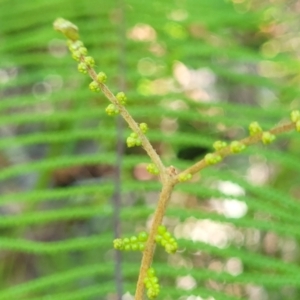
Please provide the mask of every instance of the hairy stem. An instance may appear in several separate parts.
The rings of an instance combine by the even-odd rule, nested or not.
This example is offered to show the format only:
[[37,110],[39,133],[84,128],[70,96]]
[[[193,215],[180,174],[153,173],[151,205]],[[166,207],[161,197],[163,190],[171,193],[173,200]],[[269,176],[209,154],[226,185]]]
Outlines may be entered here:
[[175,184],[170,176],[170,180],[166,182],[163,186],[159,199],[156,210],[154,215],[152,224],[148,239],[143,254],[137,285],[135,296],[135,300],[142,300],[144,292],[145,287],[144,282],[145,276],[146,278],[147,271],[151,266],[155,248],[155,237],[157,233],[158,227],[161,225],[170,197]]

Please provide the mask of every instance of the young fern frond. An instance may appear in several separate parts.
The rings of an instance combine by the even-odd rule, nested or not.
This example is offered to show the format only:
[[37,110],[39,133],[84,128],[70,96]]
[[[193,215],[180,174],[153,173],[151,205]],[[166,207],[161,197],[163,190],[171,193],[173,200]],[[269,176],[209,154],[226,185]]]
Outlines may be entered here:
[[160,289],[154,269],[151,267],[156,243],[161,244],[168,253],[175,253],[177,249],[177,242],[166,229],[162,224],[170,197],[176,184],[190,180],[192,176],[208,166],[216,164],[222,161],[227,156],[240,153],[248,146],[261,142],[267,145],[274,141],[277,135],[294,130],[300,131],[300,115],[299,111],[293,111],[291,115],[291,122],[279,125],[267,131],[262,131],[260,125],[256,122],[251,123],[249,127],[250,136],[238,141],[233,141],[228,145],[224,142],[220,141],[216,141],[213,146],[216,151],[208,154],[201,160],[179,173],[174,166],[165,167],[159,156],[149,141],[146,135],[148,128],[146,123],[137,123],[125,107],[126,103],[126,96],[122,91],[115,96],[105,83],[107,79],[105,73],[101,72],[97,74],[94,68],[95,62],[93,58],[87,55],[87,50],[79,39],[78,29],[76,25],[64,19],[57,19],[54,23],[55,30],[59,31],[67,37],[69,48],[73,57],[78,63],[78,68],[79,72],[89,75],[93,80],[88,87],[94,92],[102,92],[111,103],[106,109],[106,113],[111,116],[119,114],[123,117],[133,132],[127,139],[127,147],[141,146],[145,149],[152,162],[146,169],[153,174],[159,174],[162,188],[151,226],[149,234],[143,233],[136,237],[114,240],[114,247],[119,250],[141,250],[143,254],[137,285],[135,296],[136,300],[143,299],[145,286],[148,289],[147,294],[150,300],[158,296]]

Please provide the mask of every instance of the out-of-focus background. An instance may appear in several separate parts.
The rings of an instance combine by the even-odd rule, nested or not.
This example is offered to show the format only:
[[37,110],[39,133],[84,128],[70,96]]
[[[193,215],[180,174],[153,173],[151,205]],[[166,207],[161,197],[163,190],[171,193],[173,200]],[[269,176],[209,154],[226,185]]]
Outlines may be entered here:
[[[219,139],[229,141],[246,137],[249,122],[258,121],[266,131],[280,121],[288,121],[290,110],[300,108],[299,19],[300,1],[272,0],[194,0],[160,1],[130,0],[126,1],[42,0],[31,1],[1,0],[0,5],[0,292],[0,300],[117,299],[133,299],[141,253],[123,253],[121,259],[117,259],[111,245],[115,232],[120,231],[123,237],[148,229],[160,189],[159,181],[144,170],[149,159],[141,148],[126,149],[124,141],[131,131],[118,118],[106,116],[105,109],[109,102],[101,95],[88,90],[89,78],[77,72],[76,64],[68,52],[64,38],[51,27],[57,16],[69,19],[79,26],[81,38],[96,61],[96,69],[108,74],[108,85],[114,93],[124,90],[128,97],[128,109],[138,122],[147,122],[150,128],[148,136],[165,164],[184,169],[212,150],[212,143]],[[158,299],[217,300],[300,300],[299,216],[300,212],[300,135],[294,132],[280,136],[271,146],[257,145],[202,172],[187,183],[179,185],[173,195],[164,223],[178,240],[180,250],[175,255],[167,255],[158,247],[154,262],[162,291]],[[121,265],[121,274],[115,271],[115,265]]]

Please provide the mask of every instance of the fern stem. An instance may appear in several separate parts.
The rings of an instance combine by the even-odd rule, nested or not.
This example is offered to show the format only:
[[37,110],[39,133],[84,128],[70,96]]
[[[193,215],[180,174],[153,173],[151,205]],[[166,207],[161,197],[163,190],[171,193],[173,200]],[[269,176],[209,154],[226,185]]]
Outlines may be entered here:
[[145,290],[144,280],[146,276],[148,270],[151,266],[155,248],[155,237],[157,233],[158,228],[161,224],[173,189],[175,184],[174,180],[170,176],[168,181],[163,185],[162,189],[157,206],[153,219],[151,228],[142,259],[141,264],[137,285],[135,296],[135,300],[143,300],[144,288]]
[[[179,174],[177,175],[176,182],[179,182],[180,176],[187,174],[194,174],[205,168],[210,165],[205,161],[205,159],[204,158],[199,161]],[[268,131],[273,135],[277,135],[294,130],[295,130],[295,123],[291,122],[280,125]],[[255,144],[261,141],[262,136],[262,132],[257,134],[253,136],[250,136],[239,141],[241,143],[247,146]],[[218,151],[213,152],[212,154],[215,155],[219,155],[223,158],[233,154],[230,149],[230,145]]]
[[[108,100],[116,106],[120,112],[120,113],[129,126],[138,136],[141,142],[143,147],[154,164],[156,165],[160,172],[160,174],[164,174],[165,168],[159,156],[151,144],[146,136],[141,130],[138,125],[124,106],[119,102],[115,96],[106,85],[102,83],[97,80],[97,75],[95,71],[92,67],[88,67],[88,73],[93,80],[98,83],[99,87],[103,93],[108,99]],[[82,56],[80,61],[84,62],[84,56]]]

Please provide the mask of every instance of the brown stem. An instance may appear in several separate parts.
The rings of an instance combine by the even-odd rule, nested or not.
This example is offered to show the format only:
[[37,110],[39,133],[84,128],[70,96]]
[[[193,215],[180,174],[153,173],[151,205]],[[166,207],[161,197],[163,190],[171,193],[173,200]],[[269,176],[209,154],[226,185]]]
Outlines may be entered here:
[[155,248],[155,237],[157,233],[158,228],[162,223],[163,218],[173,189],[175,184],[174,180],[170,177],[169,181],[164,184],[161,192],[156,210],[154,215],[152,224],[148,239],[143,254],[139,275],[135,296],[135,300],[143,300],[144,288],[145,290],[144,280],[146,276],[148,270],[151,266],[154,252]]

